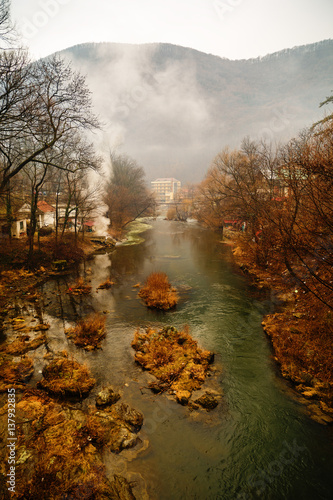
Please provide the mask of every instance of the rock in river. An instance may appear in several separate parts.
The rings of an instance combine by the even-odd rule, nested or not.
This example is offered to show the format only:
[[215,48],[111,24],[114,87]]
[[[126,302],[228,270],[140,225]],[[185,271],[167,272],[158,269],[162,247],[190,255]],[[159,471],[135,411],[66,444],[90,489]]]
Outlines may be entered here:
[[213,409],[217,407],[218,403],[218,399],[211,393],[206,391],[202,396],[195,400],[195,403],[200,405],[201,406],[206,409]]
[[117,402],[120,398],[121,396],[117,393],[115,393],[111,387],[108,387],[99,392],[96,398],[96,406],[99,407],[103,407],[110,406]]

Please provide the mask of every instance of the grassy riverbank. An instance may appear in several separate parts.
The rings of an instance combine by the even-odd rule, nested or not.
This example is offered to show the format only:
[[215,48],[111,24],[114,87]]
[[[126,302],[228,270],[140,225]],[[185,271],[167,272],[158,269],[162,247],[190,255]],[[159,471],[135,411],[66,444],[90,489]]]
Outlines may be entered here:
[[300,395],[300,400],[307,406],[310,416],[321,424],[333,423],[333,314],[330,309],[319,301],[310,293],[296,282],[287,270],[276,266],[273,261],[267,261],[265,267],[259,266],[255,261],[252,250],[245,238],[235,233],[228,233],[228,242],[233,246],[233,252],[236,262],[258,288],[270,290],[276,304],[275,312],[266,316],[262,322],[264,330],[270,339],[274,350],[274,356],[283,377],[291,382]]

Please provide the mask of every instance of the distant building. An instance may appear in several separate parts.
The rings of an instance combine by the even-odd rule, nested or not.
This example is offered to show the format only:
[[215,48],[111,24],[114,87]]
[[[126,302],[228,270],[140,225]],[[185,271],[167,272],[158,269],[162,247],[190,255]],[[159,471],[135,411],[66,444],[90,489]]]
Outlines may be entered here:
[[151,182],[152,189],[155,194],[157,202],[162,203],[168,203],[173,201],[181,187],[181,182],[174,178],[160,178]]
[[56,223],[56,211],[54,207],[50,205],[45,201],[38,201],[37,205],[39,212],[39,223],[40,227],[46,226],[50,226],[55,227]]

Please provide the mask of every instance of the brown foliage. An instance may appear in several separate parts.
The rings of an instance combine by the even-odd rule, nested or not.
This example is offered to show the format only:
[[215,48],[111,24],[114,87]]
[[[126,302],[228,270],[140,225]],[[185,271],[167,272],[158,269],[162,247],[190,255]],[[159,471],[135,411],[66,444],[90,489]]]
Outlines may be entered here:
[[38,347],[46,342],[46,337],[43,333],[31,339],[28,335],[24,335],[17,337],[14,341],[10,343],[6,343],[1,346],[1,351],[11,355],[21,355],[26,353],[30,350],[36,350]]
[[[39,243],[35,242],[34,249],[34,257],[33,262],[29,263],[29,267],[39,268],[42,265],[46,267],[51,267],[53,261],[58,259],[65,260],[71,264],[82,261],[85,255],[85,251],[88,247],[91,248],[91,242],[87,238],[84,242],[75,240],[75,236],[71,233],[66,233],[57,242],[55,236],[47,236],[41,239]],[[10,266],[14,267],[27,265],[28,259],[28,241],[25,237],[18,240],[14,239],[10,244],[1,245],[0,252],[0,270]]]
[[170,207],[167,212],[166,218],[168,219],[166,220],[177,220],[177,215],[176,208],[174,207]]
[[24,383],[28,381],[32,377],[34,370],[33,361],[30,357],[25,356],[21,358],[21,360],[16,362],[11,360],[6,360],[1,364],[0,369],[0,379],[2,379],[0,385],[0,392],[3,392],[12,387],[19,389],[24,387]]
[[140,289],[139,293],[139,297],[143,299],[148,307],[166,310],[175,307],[178,301],[178,296],[176,292],[175,288],[171,287],[166,273],[160,272],[152,272],[148,277],[146,281],[144,286]]
[[179,331],[172,327],[165,327],[158,331],[151,329],[147,329],[145,333],[136,332],[134,339],[131,345],[136,352],[135,359],[141,366],[152,373],[160,382],[150,384],[151,389],[157,392],[162,392],[166,390],[173,392],[185,391],[189,393],[189,398],[193,390],[199,389],[203,383],[207,374],[208,369],[213,360],[213,354],[198,347],[197,343],[190,335],[187,330]]
[[[60,500],[64,498],[110,498],[113,492],[112,485],[106,477],[103,464],[92,441],[103,441],[103,431],[102,426],[94,429],[91,423],[93,417],[87,416],[79,410],[73,413],[48,397],[44,392],[34,389],[26,392],[16,405],[17,423],[17,451],[21,460],[20,466],[16,470],[16,489],[20,494],[20,498],[48,500]],[[7,412],[2,415],[1,421],[1,429],[7,422]],[[91,437],[86,431],[96,432]]]
[[77,322],[76,326],[65,330],[65,332],[73,341],[77,346],[82,347],[87,350],[91,350],[100,347],[102,339],[106,338],[105,337],[105,317],[100,314],[96,313],[97,314],[92,314],[83,319]]
[[[49,240],[49,247],[52,253],[53,259],[61,259],[65,260],[70,263],[74,263],[82,261],[84,257],[84,249],[82,246],[82,242],[78,243],[75,239],[75,235],[69,233],[65,233],[59,241],[56,241],[55,237],[51,237]],[[85,245],[89,244],[89,241],[85,241]]]
[[66,396],[81,397],[87,395],[94,385],[96,381],[92,378],[89,370],[85,365],[81,365],[73,359],[72,360],[62,357],[55,359],[43,369],[43,379],[38,384],[38,386],[52,394],[60,396]]

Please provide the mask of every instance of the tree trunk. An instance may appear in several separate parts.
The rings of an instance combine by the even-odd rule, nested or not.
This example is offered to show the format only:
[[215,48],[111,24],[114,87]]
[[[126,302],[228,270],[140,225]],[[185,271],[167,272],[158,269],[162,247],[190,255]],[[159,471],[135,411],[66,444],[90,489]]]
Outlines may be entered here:
[[31,264],[32,262],[34,251],[34,236],[36,231],[37,223],[36,213],[37,213],[38,190],[37,189],[35,190],[32,186],[31,201],[30,223],[29,238],[29,244],[28,263]]
[[6,197],[6,215],[7,223],[9,230],[8,229],[9,239],[9,243],[11,246],[12,242],[12,225],[13,219],[11,201],[11,192],[10,183],[9,183],[7,192]]

